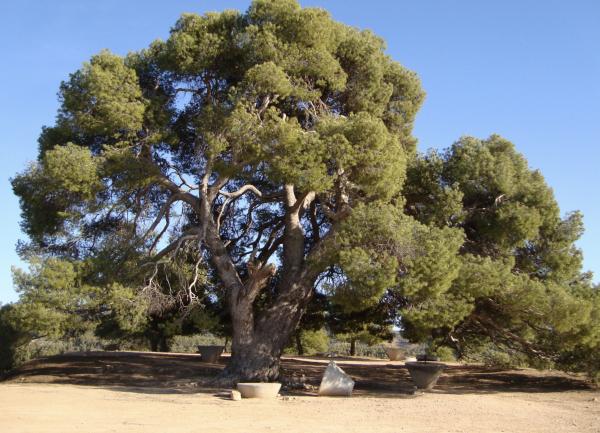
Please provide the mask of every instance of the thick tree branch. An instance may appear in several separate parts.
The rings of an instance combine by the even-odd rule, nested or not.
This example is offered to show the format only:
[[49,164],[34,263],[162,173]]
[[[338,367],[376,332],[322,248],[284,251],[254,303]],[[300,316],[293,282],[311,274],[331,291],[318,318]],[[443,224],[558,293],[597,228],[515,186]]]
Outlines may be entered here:
[[189,192],[181,189],[178,185],[173,182],[166,176],[161,175],[158,180],[159,184],[174,194],[180,194],[181,200],[189,204],[193,209],[198,209],[200,204],[200,199]]
[[159,212],[151,225],[142,236],[142,240],[146,238],[149,234],[153,232],[164,217],[169,215],[171,206],[178,200],[185,200],[181,193],[176,193],[171,195],[163,205],[159,211]]
[[262,192],[258,190],[259,189],[250,184],[247,184],[238,189],[237,191],[231,192],[220,190],[219,193],[220,194],[230,199],[234,199],[246,193],[247,192],[251,192],[256,195],[256,196],[261,197],[263,196]]
[[187,181],[184,176],[176,167],[169,163],[169,167],[180,180],[181,183],[178,185],[176,185],[180,188],[185,185],[188,189],[188,192],[191,191],[200,189],[198,185],[190,185]]
[[[507,329],[503,328],[490,319],[480,315],[472,315],[471,320],[479,323],[484,330],[488,331],[488,335],[494,340],[497,338],[503,339],[504,343],[514,348],[530,355],[544,359],[548,359],[550,357],[542,351],[535,347],[533,343]],[[518,343],[518,346],[515,346],[514,342]]]
[[269,260],[269,259],[277,250],[283,243],[284,237],[280,236],[269,244],[266,244],[259,255],[257,259],[259,262],[264,263]]
[[177,239],[164,248],[153,257],[153,261],[158,261],[167,255],[177,252],[185,242],[192,240],[199,240],[199,234],[198,229],[191,229],[187,231]]
[[281,221],[272,229],[268,239],[260,253],[257,260],[262,263],[265,263],[283,242],[284,237],[282,236],[276,237],[284,225],[284,221]]
[[248,274],[248,279],[245,284],[245,295],[249,304],[253,303],[262,288],[266,286],[270,278],[276,274],[276,266],[273,264],[267,264],[263,266],[258,266],[253,262],[248,262],[247,266]]
[[348,204],[344,204],[337,212],[332,210],[327,204],[320,200],[321,208],[323,212],[331,221],[335,222],[339,222],[349,216],[351,212],[351,208]]

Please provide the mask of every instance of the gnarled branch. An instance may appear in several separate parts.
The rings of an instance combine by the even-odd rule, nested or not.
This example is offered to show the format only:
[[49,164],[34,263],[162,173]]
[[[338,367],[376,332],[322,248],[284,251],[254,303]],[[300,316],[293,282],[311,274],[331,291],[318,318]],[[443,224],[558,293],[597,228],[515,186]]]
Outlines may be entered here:
[[172,253],[176,253],[180,249],[184,242],[195,240],[200,240],[199,236],[200,232],[198,228],[187,230],[184,234],[164,248],[153,257],[153,261],[158,261],[167,255]]
[[249,184],[247,184],[236,190],[238,191],[230,192],[220,190],[219,193],[220,194],[230,199],[234,199],[246,193],[247,192],[251,192],[255,194],[256,196],[261,197],[263,196],[262,192],[257,188],[253,185]]

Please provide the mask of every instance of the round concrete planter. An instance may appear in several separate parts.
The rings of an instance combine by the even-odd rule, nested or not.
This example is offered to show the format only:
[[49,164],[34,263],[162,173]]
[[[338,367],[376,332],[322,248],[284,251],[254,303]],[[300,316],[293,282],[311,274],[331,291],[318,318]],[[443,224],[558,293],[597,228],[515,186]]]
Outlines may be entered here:
[[438,362],[406,362],[406,366],[414,383],[419,390],[430,390],[434,387],[446,366],[445,364]]
[[212,345],[207,345],[205,346],[201,345],[197,347],[200,354],[201,354],[202,362],[213,363],[217,363],[224,349],[224,346]]
[[390,360],[395,361],[404,360],[405,356],[403,349],[390,347],[384,348],[387,355]]
[[271,383],[238,383],[237,386],[238,391],[240,392],[243,398],[258,398],[269,399],[277,397],[278,394],[281,387],[281,383],[275,382]]

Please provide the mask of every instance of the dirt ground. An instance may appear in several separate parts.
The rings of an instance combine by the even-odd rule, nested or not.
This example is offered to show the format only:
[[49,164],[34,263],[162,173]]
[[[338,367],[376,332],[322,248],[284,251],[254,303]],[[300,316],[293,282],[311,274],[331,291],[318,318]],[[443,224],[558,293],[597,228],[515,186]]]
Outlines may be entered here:
[[556,372],[538,372],[534,370],[500,370],[474,366],[452,365],[444,374],[433,392],[416,396],[403,362],[378,361],[366,359],[337,359],[338,364],[356,380],[355,392],[351,398],[316,397],[315,389],[328,360],[313,358],[286,358],[283,363],[285,387],[280,398],[272,400],[244,400],[236,402],[227,399],[227,390],[209,384],[222,368],[223,364],[201,364],[197,355],[120,352],[95,352],[57,356],[34,361],[23,366],[0,383],[0,433],[55,432],[145,432],[222,432],[226,433],[267,432],[297,433],[404,432],[600,432],[600,391],[591,388],[580,378]]

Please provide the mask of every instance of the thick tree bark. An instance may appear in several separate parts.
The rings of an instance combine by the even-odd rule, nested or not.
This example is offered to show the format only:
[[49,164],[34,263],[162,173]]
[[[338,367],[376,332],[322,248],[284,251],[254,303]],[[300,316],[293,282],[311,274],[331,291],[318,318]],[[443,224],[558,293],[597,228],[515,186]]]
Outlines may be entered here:
[[356,339],[352,338],[351,337],[350,344],[350,356],[355,356],[356,354]]
[[[254,301],[276,270],[274,265],[265,263],[249,261],[247,265],[248,276],[242,280],[219,236],[218,229],[209,211],[210,193],[207,200],[202,202],[200,211],[205,222],[203,229],[205,242],[211,254],[211,261],[228,292],[228,301],[232,322],[232,355],[223,375],[235,381],[273,381],[278,379],[280,372],[280,356],[296,330],[311,297],[315,280],[319,272],[309,261],[305,251],[305,237],[300,221],[301,214],[314,198],[314,193],[306,193],[300,198],[296,198],[293,185],[286,185],[284,189],[284,202],[286,210],[284,219],[283,250],[281,269],[281,275],[273,302],[255,317]],[[321,247],[313,248],[309,256],[319,254]]]
[[279,378],[280,370],[280,357],[283,351],[293,337],[312,292],[312,286],[302,285],[305,296],[288,299],[288,297],[281,294],[272,306],[255,319],[254,314],[240,310],[232,311],[234,330],[232,341],[232,355],[224,374],[230,377],[235,381],[274,381]]
[[267,382],[276,381],[280,375],[280,358],[283,348],[269,336],[263,335],[257,335],[247,344],[232,344],[232,355],[224,372],[224,375],[230,378],[235,382]]
[[261,312],[260,316],[255,319],[252,304],[258,291],[267,281],[261,281],[262,275],[256,271],[245,284],[245,289],[241,292],[246,295],[230,298],[230,306],[233,323],[232,356],[225,373],[241,380],[264,381],[274,381],[279,377],[279,359],[297,328],[312,294],[314,281],[317,276],[317,271],[306,264],[304,246],[304,234],[300,221],[300,216],[304,206],[310,203],[314,195],[306,194],[300,199],[296,198],[293,186],[285,185],[285,199],[286,213],[285,217],[282,265],[282,276],[277,288],[277,295],[270,307]]

